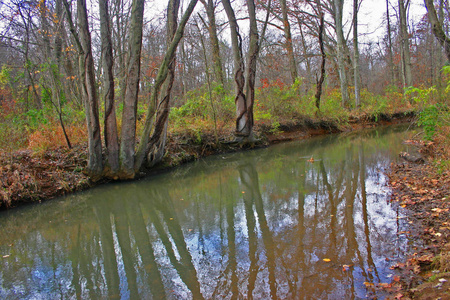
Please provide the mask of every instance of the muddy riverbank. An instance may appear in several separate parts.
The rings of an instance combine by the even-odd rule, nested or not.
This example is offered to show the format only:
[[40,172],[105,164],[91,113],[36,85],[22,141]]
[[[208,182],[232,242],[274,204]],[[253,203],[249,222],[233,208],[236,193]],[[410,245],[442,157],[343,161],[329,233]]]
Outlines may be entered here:
[[[77,145],[72,150],[63,147],[50,150],[41,155],[36,155],[30,150],[23,150],[12,153],[0,153],[0,209],[7,209],[28,203],[39,203],[45,200],[85,189],[105,182],[91,182],[83,172],[86,165],[87,149],[86,145]],[[241,147],[226,142],[232,139],[232,131],[228,132],[227,137],[216,143],[213,132],[203,133],[200,138],[187,134],[169,136],[167,147],[167,153],[159,166],[146,173],[139,174],[142,176],[175,167],[181,164],[211,155],[245,150],[251,148],[262,147],[281,142],[308,138],[312,136],[356,130],[383,125],[411,122],[414,117],[414,113],[401,113],[397,114],[372,116],[363,115],[352,119],[346,124],[331,120],[312,121],[307,119],[294,121],[288,124],[282,124],[275,130],[269,126],[255,126],[255,131],[260,140],[258,144]]]

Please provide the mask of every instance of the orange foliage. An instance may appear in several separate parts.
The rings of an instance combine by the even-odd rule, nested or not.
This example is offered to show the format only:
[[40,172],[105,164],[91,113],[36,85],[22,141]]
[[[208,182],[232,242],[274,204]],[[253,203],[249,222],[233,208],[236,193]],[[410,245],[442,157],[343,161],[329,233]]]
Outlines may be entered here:
[[[52,148],[63,147],[67,146],[63,131],[60,125],[53,125],[52,126],[43,128],[34,132],[29,135],[28,140],[28,149],[41,154],[45,151]],[[87,141],[87,131],[85,125],[66,125],[65,129],[72,145],[80,144]]]
[[0,119],[16,111],[17,107],[15,102],[12,98],[12,97],[11,93],[9,89],[6,89],[0,88]]
[[261,85],[260,90],[267,88],[273,87],[277,87],[281,89],[284,88],[285,84],[278,78],[275,80],[271,82],[266,78],[262,78],[261,81],[262,87]]

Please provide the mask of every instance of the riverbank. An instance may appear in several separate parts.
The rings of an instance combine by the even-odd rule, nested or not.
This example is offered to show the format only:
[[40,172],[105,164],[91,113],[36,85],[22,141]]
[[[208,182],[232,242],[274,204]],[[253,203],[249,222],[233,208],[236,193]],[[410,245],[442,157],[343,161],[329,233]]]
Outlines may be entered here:
[[392,266],[399,274],[393,287],[391,299],[450,299],[450,168],[446,165],[450,159],[450,149],[447,138],[444,134],[435,138],[433,142],[426,142],[418,140],[405,141],[410,147],[409,153],[399,153],[403,160],[398,163],[392,164],[389,176],[389,181],[392,188],[392,201],[405,208],[409,224],[413,227],[406,234],[412,242],[413,252],[404,263]]
[[[64,147],[55,148],[48,150],[42,154],[36,155],[30,150],[22,150],[9,153],[0,153],[0,209],[7,209],[28,203],[39,203],[46,200],[85,189],[105,182],[91,182],[83,172],[86,166],[87,150],[86,145],[78,145],[71,149]],[[341,123],[334,120],[314,120],[304,119],[282,124],[275,130],[270,126],[259,125],[255,126],[255,131],[260,141],[256,144],[243,147],[228,143],[226,138],[217,143],[213,132],[205,133],[199,136],[187,133],[169,136],[167,146],[167,153],[160,165],[146,173],[141,173],[141,177],[186,163],[206,156],[243,150],[248,148],[263,147],[280,142],[308,138],[312,136],[356,130],[382,125],[411,122],[414,117],[414,112],[404,112],[393,114],[383,114],[375,116],[361,115],[357,117],[350,118],[347,123]],[[228,140],[232,139],[231,127],[227,134]]]

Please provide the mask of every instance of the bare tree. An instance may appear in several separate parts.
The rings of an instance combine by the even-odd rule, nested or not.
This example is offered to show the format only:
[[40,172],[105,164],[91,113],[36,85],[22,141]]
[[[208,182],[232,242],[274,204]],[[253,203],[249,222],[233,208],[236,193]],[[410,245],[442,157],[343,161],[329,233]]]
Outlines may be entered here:
[[111,34],[109,10],[109,0],[99,0],[100,25],[101,35],[102,57],[103,79],[103,94],[105,106],[104,127],[104,132],[105,144],[107,152],[107,161],[106,168],[111,169],[106,171],[106,173],[111,173],[112,177],[119,171],[119,150],[117,126],[115,107],[115,89],[113,67],[114,62],[113,57],[113,51]]
[[361,102],[361,98],[360,91],[361,87],[360,74],[360,64],[358,38],[358,22],[359,0],[354,0],[353,3],[353,38],[354,56],[353,60],[354,64],[354,71],[355,105],[356,108],[360,108]]
[[409,41],[409,37],[407,25],[407,8],[410,2],[409,0],[406,1],[406,4],[404,0],[398,0],[399,10],[399,26],[401,43],[402,55],[402,68],[403,88],[408,87],[412,85],[411,60],[410,56]]
[[348,83],[346,70],[345,63],[345,44],[346,42],[343,31],[343,25],[342,21],[343,17],[343,8],[344,0],[333,0],[333,15],[335,23],[335,27],[337,38],[337,50],[339,73],[340,85],[342,97],[342,107],[349,107]]
[[219,41],[217,33],[217,28],[215,14],[215,4],[213,0],[200,0],[205,7],[208,19],[207,27],[208,29],[210,40],[212,56],[215,81],[219,83],[224,87],[224,75],[222,66],[222,62],[221,58],[220,53]]
[[289,63],[289,68],[291,75],[292,83],[294,83],[298,76],[297,68],[294,51],[293,47],[291,30],[290,23],[288,17],[288,9],[287,5],[286,0],[280,0],[282,15],[284,33],[286,41],[285,40],[286,46],[284,47],[286,47]]
[[88,131],[88,161],[87,170],[93,181],[101,179],[103,170],[102,151],[102,147],[100,131],[99,115],[97,91],[95,84],[95,76],[94,65],[88,19],[86,1],[84,0],[77,0],[77,15],[78,21],[79,35],[73,23],[71,9],[69,3],[64,0],[64,4],[71,32],[77,44],[79,60],[79,68],[82,92],[86,118],[86,123]]
[[436,10],[434,6],[433,0],[424,0],[427,9],[429,22],[431,23],[433,33],[437,39],[444,49],[445,53],[447,57],[448,61],[450,61],[450,39],[446,34],[440,21],[437,15]]
[[319,26],[319,43],[321,54],[321,60],[320,77],[317,81],[315,98],[316,100],[316,106],[318,111],[320,111],[320,102],[322,91],[322,86],[325,79],[326,54],[325,52],[324,45],[323,37],[324,25],[324,16],[320,0],[316,0],[317,7],[319,14],[320,21]]

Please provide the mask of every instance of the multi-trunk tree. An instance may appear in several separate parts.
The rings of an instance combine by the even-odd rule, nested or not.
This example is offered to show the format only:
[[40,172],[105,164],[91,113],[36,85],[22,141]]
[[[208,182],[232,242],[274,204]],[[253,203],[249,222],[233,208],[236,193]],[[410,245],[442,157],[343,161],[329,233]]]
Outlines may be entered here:
[[[105,100],[105,142],[107,154],[106,168],[103,163],[99,116],[98,93],[95,84],[95,76],[91,37],[89,27],[86,0],[77,0],[77,8],[78,28],[73,22],[70,4],[64,0],[71,32],[78,48],[80,67],[80,75],[88,132],[88,152],[89,156],[87,169],[92,179],[97,180],[104,176],[123,179],[132,178],[138,173],[146,160],[150,164],[162,158],[160,153],[164,147],[165,142],[165,131],[167,127],[168,107],[171,87],[173,80],[176,48],[182,36],[186,24],[197,2],[196,0],[191,0],[178,26],[176,22],[180,0],[170,0],[167,11],[169,39],[166,54],[158,71],[149,103],[143,132],[140,138],[140,142],[136,152],[136,133],[137,111],[140,76],[144,5],[144,0],[133,0],[132,4],[129,40],[129,54],[127,66],[127,76],[124,95],[120,148],[117,131],[117,123],[114,111],[114,83],[112,79],[112,67],[113,63],[111,57],[112,49],[109,12],[107,0],[100,1],[100,16],[103,23],[101,30],[104,74],[103,88]],[[166,83],[165,94],[158,100],[164,83]],[[156,118],[155,127],[151,126]]]

